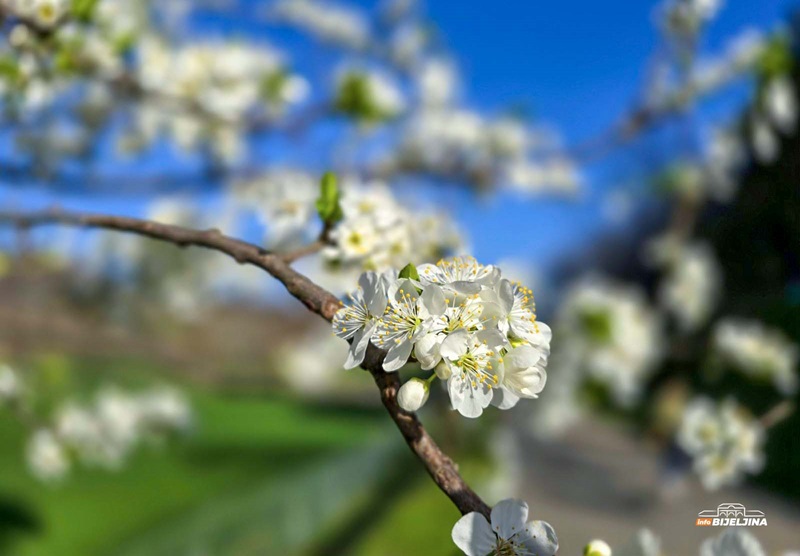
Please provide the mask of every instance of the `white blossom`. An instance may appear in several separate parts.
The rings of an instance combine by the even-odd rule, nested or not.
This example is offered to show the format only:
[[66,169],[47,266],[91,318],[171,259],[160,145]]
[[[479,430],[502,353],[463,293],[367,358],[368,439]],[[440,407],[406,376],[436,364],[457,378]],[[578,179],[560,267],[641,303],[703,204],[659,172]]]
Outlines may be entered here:
[[606,387],[615,401],[624,406],[630,406],[638,400],[646,380],[654,370],[659,360],[662,348],[661,325],[657,314],[647,305],[643,293],[635,288],[614,283],[598,277],[592,277],[579,282],[568,292],[558,316],[557,329],[566,338],[563,344],[580,355],[579,365],[586,374]]
[[750,126],[751,140],[752,146],[756,159],[763,164],[771,164],[776,160],[780,152],[780,147],[779,138],[765,118],[759,116],[755,116],[751,119]]
[[[414,358],[424,370],[435,370],[430,379],[407,381],[402,394],[404,407],[417,408],[425,401],[429,382],[437,378],[446,381],[452,407],[466,417],[477,418],[490,403],[501,409],[511,409],[521,398],[536,399],[544,388],[547,376],[545,370],[550,351],[551,328],[536,320],[532,291],[520,284],[503,279],[499,268],[483,265],[470,257],[456,257],[419,267],[419,279],[399,278],[396,272],[383,275],[383,282],[374,271],[362,275],[362,285],[333,317],[333,327],[337,335],[351,342],[351,351],[346,366],[363,359],[363,353],[370,341],[386,352],[383,369],[394,372]],[[372,296],[380,301],[371,307]]]
[[405,279],[389,287],[389,301],[386,313],[380,321],[376,331],[375,340],[378,347],[388,350],[383,366],[385,371],[396,371],[406,363],[411,355],[414,343],[428,331],[434,318],[443,314],[446,308],[445,299],[441,289],[434,287],[427,288],[420,294],[412,281]]
[[21,392],[21,383],[14,370],[6,364],[0,364],[0,404],[15,401],[19,396]]
[[770,80],[765,87],[764,92],[764,108],[773,125],[782,132],[788,134],[792,134],[795,130],[797,126],[798,109],[795,89],[791,81],[788,77],[778,77]]
[[766,327],[761,322],[732,318],[719,321],[714,330],[713,341],[714,348],[724,361],[742,373],[753,378],[771,381],[781,393],[788,396],[797,391],[798,383],[797,369],[799,356],[798,347],[793,343],[779,330]]
[[319,194],[318,180],[307,172],[291,168],[275,168],[251,178],[236,181],[232,185],[232,193],[237,204],[246,210],[253,212],[258,219],[269,231],[269,243],[278,246],[289,245],[307,237],[309,226],[316,214],[314,204]]
[[554,556],[558,549],[558,539],[552,527],[544,521],[531,521],[526,523],[528,516],[528,505],[522,500],[509,499],[499,502],[491,511],[491,525],[482,514],[474,511],[465,515],[453,526],[452,535],[454,543],[468,556],[488,556],[492,554],[499,556],[528,556],[532,554],[539,556]]
[[[440,350],[446,369],[448,391],[453,408],[465,417],[474,418],[480,416],[485,408],[492,402],[503,378],[503,368],[499,351],[507,340],[496,330],[484,330],[474,334],[461,329],[449,335],[443,340]],[[503,409],[513,406],[514,402],[509,401]],[[503,394],[498,394],[499,404],[503,402]]]
[[419,100],[424,106],[433,107],[441,107],[449,104],[454,100],[458,86],[458,76],[454,65],[448,61],[434,58],[422,62],[416,69],[417,88]]
[[717,537],[711,538],[704,541],[700,549],[700,556],[766,556],[766,553],[755,536],[745,529],[739,528],[728,528]]
[[707,322],[719,300],[722,280],[720,267],[710,247],[705,244],[691,244],[681,246],[665,261],[667,273],[659,289],[659,296],[662,306],[674,316],[680,329],[687,332],[696,330]]
[[52,431],[45,429],[39,429],[33,435],[29,441],[27,448],[27,461],[32,473],[38,478],[44,481],[52,481],[61,479],[69,472],[70,464],[65,450]]
[[285,21],[307,30],[325,40],[351,47],[358,48],[365,46],[369,39],[369,27],[363,14],[351,8],[341,5],[313,0],[281,0],[274,5],[271,15],[279,20]]
[[359,279],[359,287],[354,293],[350,294],[349,302],[333,316],[333,325],[336,335],[346,340],[350,340],[351,345],[344,368],[353,368],[359,366],[363,361],[368,344],[374,335],[387,306],[387,292],[389,285],[388,281],[389,277],[380,275],[374,272],[365,272]]
[[758,473],[764,465],[763,447],[765,439],[764,428],[732,400],[726,400],[718,405],[706,398],[700,397],[690,402],[684,411],[682,420],[677,436],[678,445],[693,457],[695,470],[699,475],[705,488],[715,490],[724,485],[738,483],[745,473]]
[[483,265],[479,263],[472,257],[455,257],[447,260],[441,260],[434,265],[430,264],[424,264],[419,267],[420,278],[423,284],[434,284],[461,294],[474,294],[480,292],[482,286],[493,286],[501,276],[499,270],[491,265]]

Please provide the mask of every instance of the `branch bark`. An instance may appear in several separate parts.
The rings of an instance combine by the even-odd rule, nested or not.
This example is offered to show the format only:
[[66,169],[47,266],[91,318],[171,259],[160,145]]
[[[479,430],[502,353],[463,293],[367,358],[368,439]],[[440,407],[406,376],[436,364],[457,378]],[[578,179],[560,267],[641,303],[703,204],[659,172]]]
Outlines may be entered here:
[[[248,264],[261,268],[283,284],[289,293],[301,302],[311,311],[330,322],[342,303],[332,294],[292,268],[284,256],[266,250],[253,244],[224,235],[217,229],[198,230],[129,217],[51,210],[24,214],[0,212],[0,224],[25,229],[50,225],[96,228],[135,234],[170,243],[182,247],[195,246],[224,253],[240,264]],[[363,366],[372,376],[380,392],[381,401],[411,450],[420,460],[435,483],[450,499],[462,514],[477,511],[489,518],[491,509],[470,487],[459,474],[456,464],[441,450],[416,416],[401,409],[396,398],[400,383],[397,373],[386,373],[382,367],[385,352],[370,344]]]

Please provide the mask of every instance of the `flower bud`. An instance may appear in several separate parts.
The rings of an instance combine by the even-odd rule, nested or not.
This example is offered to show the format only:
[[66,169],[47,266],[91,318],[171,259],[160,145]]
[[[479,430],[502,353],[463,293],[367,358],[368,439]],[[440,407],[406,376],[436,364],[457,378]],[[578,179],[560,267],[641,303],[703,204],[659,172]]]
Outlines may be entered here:
[[601,540],[593,540],[585,547],[583,552],[584,556],[612,556],[612,551],[609,545],[605,542]]
[[427,381],[419,378],[413,377],[402,385],[398,392],[397,397],[398,402],[401,408],[409,412],[414,412],[420,409],[427,401],[429,394],[429,386]]

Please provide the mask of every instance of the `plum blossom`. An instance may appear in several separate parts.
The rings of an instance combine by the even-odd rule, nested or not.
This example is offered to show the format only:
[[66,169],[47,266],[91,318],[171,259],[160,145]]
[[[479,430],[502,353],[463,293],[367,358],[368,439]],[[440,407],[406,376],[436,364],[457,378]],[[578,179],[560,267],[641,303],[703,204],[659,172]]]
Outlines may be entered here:
[[454,543],[468,556],[487,556],[491,554],[499,556],[527,556],[533,554],[540,556],[554,556],[558,549],[558,540],[555,532],[549,524],[543,521],[528,521],[528,505],[523,500],[507,499],[498,503],[491,511],[491,525],[481,513],[472,512],[463,516],[453,527],[452,536]]
[[731,398],[717,405],[707,398],[701,397],[690,402],[684,411],[683,418],[677,434],[677,444],[693,458],[695,471],[699,474],[704,487],[709,490],[716,490],[722,486],[739,482],[746,473],[757,473],[763,468],[765,433],[763,427]]
[[664,262],[667,272],[659,291],[660,302],[675,318],[680,329],[686,332],[695,331],[707,322],[719,299],[722,280],[720,267],[710,247],[705,244],[680,245]]
[[373,272],[364,272],[359,279],[359,288],[349,296],[349,301],[342,310],[338,311],[334,316],[333,325],[336,335],[346,340],[351,340],[351,345],[345,364],[345,368],[353,368],[359,366],[363,361],[367,347],[377,328],[387,306],[387,277]]
[[51,430],[45,429],[39,429],[32,436],[27,447],[27,459],[31,472],[38,478],[44,481],[55,481],[61,479],[69,472],[70,463],[65,449]]
[[661,329],[659,317],[647,304],[642,292],[636,288],[614,283],[602,278],[593,277],[581,281],[569,291],[558,316],[557,330],[569,339],[569,349],[579,355],[579,366],[584,373],[607,388],[613,400],[623,406],[630,406],[638,400],[645,381],[654,370],[661,353]]
[[441,260],[434,265],[430,264],[424,264],[419,267],[420,279],[423,284],[435,284],[462,294],[473,294],[481,291],[481,286],[493,286],[501,276],[499,270],[491,265],[484,266],[471,257],[455,257],[448,260]]
[[269,15],[278,20],[287,22],[305,30],[319,37],[324,40],[354,48],[364,47],[369,38],[369,28],[366,18],[361,12],[346,6],[312,0],[281,0],[273,6]]
[[788,396],[797,391],[798,385],[797,367],[800,354],[797,346],[793,343],[779,330],[770,328],[757,321],[729,318],[719,322],[714,329],[713,338],[714,348],[723,361],[747,376],[772,382],[781,393]]
[[7,402],[12,402],[17,399],[20,393],[21,389],[20,381],[13,369],[7,365],[0,364],[0,404]]
[[745,529],[739,528],[729,528],[716,537],[707,539],[701,546],[700,551],[700,556],[766,556],[766,552],[762,547],[757,538]]
[[[362,285],[333,317],[335,335],[352,342],[346,366],[363,361],[363,353],[370,341],[386,352],[382,368],[390,372],[398,370],[410,360],[415,360],[423,370],[435,370],[428,380],[413,379],[401,387],[401,406],[413,412],[426,402],[429,383],[436,378],[446,381],[452,407],[465,417],[478,418],[491,403],[502,410],[514,407],[521,398],[536,399],[546,384],[546,367],[550,352],[551,331],[547,325],[536,320],[532,291],[519,284],[514,284],[502,278],[500,268],[480,264],[472,257],[455,257],[430,265],[421,265],[419,270],[408,264],[401,279],[396,273],[385,273],[381,283],[374,272],[362,274]],[[379,303],[370,303],[373,295],[379,296]]]
[[781,76],[770,80],[765,87],[764,92],[764,108],[772,124],[782,132],[786,134],[792,134],[795,130],[797,126],[798,111],[796,91],[789,77]]
[[492,402],[495,390],[499,388],[503,372],[499,350],[507,340],[496,330],[485,330],[472,335],[462,328],[445,338],[440,349],[444,365],[442,375],[446,376],[449,395],[454,408],[463,416],[472,418],[480,416],[485,408]]
[[377,346],[388,350],[383,366],[386,371],[395,371],[406,364],[411,355],[414,343],[427,332],[434,318],[443,314],[446,307],[444,296],[440,288],[427,288],[420,294],[412,281],[405,278],[389,288],[389,301],[386,313],[379,323],[375,337]]

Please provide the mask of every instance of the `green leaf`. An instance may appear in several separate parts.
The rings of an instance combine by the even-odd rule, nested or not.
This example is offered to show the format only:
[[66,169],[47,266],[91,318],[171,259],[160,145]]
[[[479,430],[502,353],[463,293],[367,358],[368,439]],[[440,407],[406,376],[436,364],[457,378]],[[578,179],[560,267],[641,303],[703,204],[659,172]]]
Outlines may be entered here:
[[791,72],[793,61],[790,42],[787,36],[781,34],[777,34],[771,38],[764,49],[758,62],[758,70],[763,78],[767,79],[778,76],[785,75]]
[[417,281],[421,280],[420,279],[417,269],[412,263],[409,263],[400,271],[399,276],[401,278],[405,278]]
[[86,22],[91,20],[96,6],[99,0],[73,0],[72,5],[72,11],[73,15],[77,20]]
[[328,225],[334,224],[342,219],[343,215],[340,203],[340,192],[335,174],[326,171],[321,180],[320,195],[316,203],[316,207],[321,220]]

